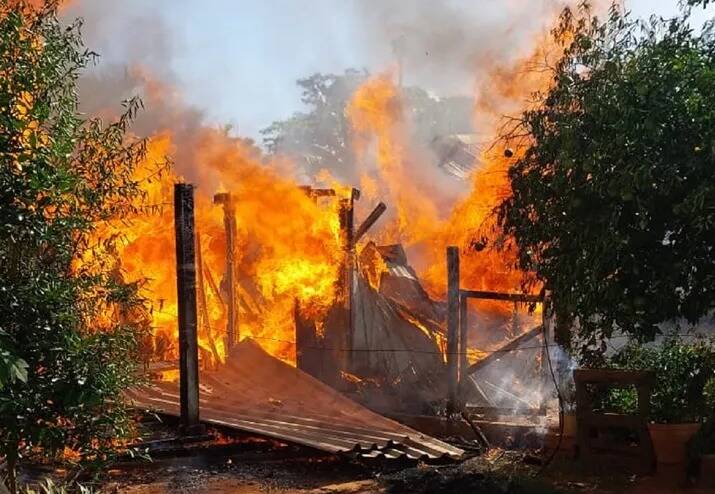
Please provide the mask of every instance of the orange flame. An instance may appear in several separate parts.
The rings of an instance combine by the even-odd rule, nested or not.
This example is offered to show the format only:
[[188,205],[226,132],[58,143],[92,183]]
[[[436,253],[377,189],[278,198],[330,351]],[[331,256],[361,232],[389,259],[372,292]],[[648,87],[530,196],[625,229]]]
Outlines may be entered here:
[[[228,137],[219,131],[203,129],[194,160],[200,164],[201,184],[217,180],[236,197],[237,246],[236,253],[240,336],[256,338],[267,351],[289,362],[294,362],[293,312],[296,300],[307,315],[318,317],[332,305],[342,252],[335,200],[327,205],[315,204],[294,182],[280,177],[274,167],[260,163],[243,140]],[[156,211],[133,218],[130,225],[111,225],[102,235],[121,235],[120,255],[123,279],[141,281],[143,294],[150,300],[154,356],[160,359],[177,358],[177,306],[175,272],[175,244],[173,214],[173,183],[181,179],[169,172],[164,176],[145,181],[146,204],[157,206]],[[195,217],[201,262],[197,269],[205,282],[199,288],[199,343],[203,357],[213,363],[224,360],[227,317],[224,301],[227,294],[221,283],[226,269],[226,239],[222,207],[213,204],[211,191],[199,187],[196,191]],[[140,172],[146,174],[161,157],[173,151],[172,136],[165,134],[151,139],[145,164]]]
[[[213,204],[212,197],[217,188],[231,192],[236,198],[239,329],[241,337],[254,337],[270,354],[294,363],[294,309],[297,302],[306,315],[319,319],[334,302],[343,252],[337,212],[337,199],[312,200],[290,177],[290,163],[279,161],[262,163],[260,153],[249,143],[215,129],[198,129],[193,150],[191,180],[203,185],[196,192],[196,220],[201,259],[199,267],[204,281],[199,297],[200,309],[199,339],[203,357],[210,363],[225,360],[226,295],[222,280],[226,271],[226,238],[221,207]],[[378,234],[381,240],[400,241],[420,254],[421,278],[433,296],[443,298],[446,287],[445,248],[454,244],[462,249],[462,287],[512,292],[519,289],[523,274],[515,269],[515,250],[491,248],[499,239],[492,212],[499,200],[510,193],[506,172],[510,162],[498,149],[483,151],[472,177],[472,193],[456,204],[450,214],[441,218],[429,183],[420,182],[412,172],[422,164],[408,141],[401,94],[389,74],[368,80],[355,93],[346,111],[355,132],[355,151],[362,169],[361,185],[369,198],[381,193],[397,214]],[[120,254],[124,279],[143,281],[143,291],[151,301],[151,323],[155,358],[176,358],[176,300],[172,184],[181,178],[171,174],[147,184],[149,202],[162,206],[156,214],[137,217],[130,228],[116,227],[124,238]],[[526,77],[521,73],[541,52],[508,69],[499,66],[492,71],[492,80],[482,89],[475,105],[475,119],[483,135],[498,136],[498,122],[506,103],[521,105],[530,93],[549,84],[546,76]],[[173,137],[167,133],[151,139],[146,169],[163,154],[174,152]],[[324,171],[316,178],[344,195],[349,191]],[[159,84],[149,84],[150,97],[170,93]],[[511,312],[501,304],[485,304],[492,311]],[[476,249],[484,236],[489,248]]]
[[[397,208],[398,216],[382,231],[394,242],[397,238],[416,251],[422,259],[420,277],[434,297],[444,297],[446,289],[446,270],[445,253],[447,245],[455,245],[461,248],[461,285],[468,289],[511,292],[520,290],[524,276],[516,267],[516,251],[508,238],[502,238],[496,224],[494,208],[511,193],[507,175],[508,166],[516,157],[506,158],[501,147],[489,145],[498,139],[503,114],[522,111],[530,94],[549,86],[549,72],[531,70],[531,66],[543,58],[550,47],[549,42],[542,40],[532,55],[508,67],[494,66],[487,80],[481,81],[475,105],[475,125],[485,137],[485,148],[481,153],[471,178],[473,187],[467,197],[457,202],[445,220],[438,217],[436,206],[430,198],[438,194],[426,185],[415,180],[412,168],[417,166],[417,158],[410,153],[411,145],[404,130],[405,124],[400,91],[388,73],[368,80],[354,94],[347,113],[357,134],[356,151],[364,162],[369,160],[368,152],[372,143],[376,146],[374,158],[377,164],[377,177],[365,174],[362,180],[372,190],[382,189],[388,192],[390,205]],[[501,303],[480,302],[483,309],[507,313],[512,309]]]

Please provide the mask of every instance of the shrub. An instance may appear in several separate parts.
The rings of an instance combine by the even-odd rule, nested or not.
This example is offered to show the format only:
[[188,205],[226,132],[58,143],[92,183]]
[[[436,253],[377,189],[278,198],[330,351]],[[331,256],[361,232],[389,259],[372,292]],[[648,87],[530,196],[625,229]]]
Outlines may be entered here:
[[[700,339],[689,342],[673,337],[668,337],[662,343],[645,345],[632,342],[618,352],[611,360],[612,367],[634,370],[653,370],[656,378],[651,397],[650,419],[656,422],[665,423],[701,422],[712,413],[715,402],[715,349],[712,340]],[[608,398],[609,405],[618,410],[630,412],[634,411],[637,401],[634,390],[628,389],[612,390]]]

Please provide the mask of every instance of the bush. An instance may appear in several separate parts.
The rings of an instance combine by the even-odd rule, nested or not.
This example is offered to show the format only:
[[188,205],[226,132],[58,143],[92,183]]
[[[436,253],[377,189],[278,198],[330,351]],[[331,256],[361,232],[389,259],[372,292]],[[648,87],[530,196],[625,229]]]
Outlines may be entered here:
[[[650,419],[655,422],[668,423],[701,422],[710,415],[715,407],[715,349],[712,340],[701,339],[689,342],[670,336],[660,344],[644,345],[632,342],[622,349],[610,360],[613,367],[634,370],[651,370],[655,372],[656,378],[651,397]],[[610,407],[627,412],[634,412],[637,401],[635,391],[631,389],[621,389],[611,391],[607,400]]]
[[79,110],[76,81],[95,57],[82,45],[79,20],[67,26],[58,19],[56,0],[38,10],[25,1],[0,0],[0,187],[0,387],[0,455],[7,464],[9,491],[17,492],[16,472],[19,462],[41,455],[50,461],[68,448],[87,466],[100,465],[131,430],[131,420],[121,392],[136,383],[140,369],[139,345],[146,331],[129,316],[145,309],[135,284],[124,282],[115,260],[118,237],[104,233],[107,222],[122,222],[137,213],[145,196],[136,170],[146,157],[146,141],[134,138],[126,131],[139,106],[139,101],[127,101],[125,113],[110,123],[84,117]]
[[98,491],[78,484],[70,485],[56,483],[50,479],[47,479],[35,488],[28,487],[23,490],[21,494],[68,494],[72,493],[83,494],[93,494]]

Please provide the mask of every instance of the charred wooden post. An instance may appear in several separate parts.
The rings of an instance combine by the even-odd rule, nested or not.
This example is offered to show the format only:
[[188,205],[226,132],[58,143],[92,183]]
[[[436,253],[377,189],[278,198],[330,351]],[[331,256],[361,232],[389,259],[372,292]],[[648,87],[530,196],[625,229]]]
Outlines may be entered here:
[[235,205],[234,200],[230,192],[228,193],[219,193],[214,195],[214,203],[222,205],[224,212],[224,227],[226,235],[226,276],[227,306],[227,316],[226,346],[229,351],[240,338],[238,316],[238,307],[236,291],[236,285],[237,281],[236,277],[235,254],[236,230],[237,231]]
[[460,349],[459,338],[460,292],[459,247],[451,246],[447,248],[447,285],[448,295],[447,320],[447,362],[448,384],[448,393],[447,412],[450,414],[456,413],[458,408],[459,358],[459,349]]
[[352,188],[349,197],[340,199],[340,226],[342,233],[345,253],[342,282],[344,292],[344,304],[346,320],[345,330],[339,338],[338,347],[336,358],[340,370],[351,370],[352,350],[352,344],[354,333],[354,315],[353,310],[355,263],[355,255],[354,202],[360,198],[360,193],[358,189]]
[[180,368],[180,420],[182,432],[187,435],[196,435],[203,432],[203,428],[199,421],[199,379],[198,356],[197,321],[196,276],[195,240],[193,184],[174,184],[174,201],[176,248],[179,340]]

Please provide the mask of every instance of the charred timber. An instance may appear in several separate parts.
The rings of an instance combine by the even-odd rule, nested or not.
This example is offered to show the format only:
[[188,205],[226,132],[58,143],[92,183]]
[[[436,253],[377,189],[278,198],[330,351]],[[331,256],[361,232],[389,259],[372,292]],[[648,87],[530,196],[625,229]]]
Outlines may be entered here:
[[460,290],[461,297],[470,298],[496,300],[509,301],[519,303],[534,304],[543,302],[543,297],[539,295],[531,295],[511,293],[505,293],[485,291],[469,290]]
[[237,227],[236,220],[235,204],[232,194],[230,193],[220,193],[214,195],[214,203],[222,205],[224,212],[224,226],[226,237],[226,269],[227,305],[227,348],[230,350],[240,338],[238,324],[238,308],[236,290],[235,241]]
[[355,232],[353,240],[353,244],[356,244],[375,223],[387,209],[387,206],[381,201],[362,223]]
[[326,197],[332,197],[336,196],[336,191],[333,189],[327,189],[313,188],[309,186],[300,186],[300,188],[307,196],[311,198]]
[[180,420],[182,433],[186,435],[196,435],[203,433],[203,427],[199,422],[199,378],[197,328],[196,269],[194,206],[193,184],[174,184],[174,201],[176,248],[178,316],[180,367]]
[[353,188],[349,197],[340,199],[339,216],[341,230],[343,238],[345,255],[342,268],[343,274],[342,287],[344,291],[345,309],[344,315],[346,319],[344,328],[338,336],[338,352],[336,359],[340,370],[347,371],[351,370],[352,364],[352,346],[354,335],[354,314],[353,310],[354,302],[355,253],[354,248],[355,231],[354,226],[354,201],[361,197],[358,189]]
[[448,396],[447,411],[449,415],[457,412],[458,405],[459,369],[458,371],[459,359],[459,339],[460,289],[460,283],[459,250],[454,245],[447,248],[447,280],[448,296],[447,319],[447,356]]

